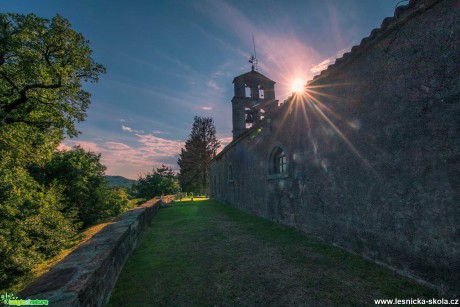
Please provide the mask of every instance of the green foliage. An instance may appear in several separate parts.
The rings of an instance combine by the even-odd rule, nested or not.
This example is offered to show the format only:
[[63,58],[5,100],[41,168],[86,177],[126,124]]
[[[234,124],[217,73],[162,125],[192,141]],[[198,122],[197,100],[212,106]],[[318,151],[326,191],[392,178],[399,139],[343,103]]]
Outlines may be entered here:
[[216,139],[216,130],[212,118],[208,117],[201,117],[195,116],[191,133],[185,144],[185,148],[182,148],[180,156],[178,160],[178,164],[180,168],[179,180],[183,191],[190,192],[195,192],[201,194],[207,194],[209,191],[209,168],[211,160],[215,157],[217,150],[220,146],[220,142]]
[[119,188],[115,189],[108,189],[109,193],[105,201],[108,201],[107,207],[110,208],[108,214],[111,216],[116,216],[136,206],[138,204],[129,200],[129,195],[128,191],[124,188]]
[[34,164],[42,165],[56,148],[66,132],[70,136],[78,135],[73,123],[84,120],[86,110],[90,102],[90,94],[82,90],[82,81],[96,82],[100,74],[105,72],[104,67],[94,62],[89,44],[82,35],[73,30],[68,20],[58,15],[51,20],[41,18],[34,15],[0,14],[0,156],[13,158],[18,165],[28,166]]
[[51,157],[52,153],[58,145],[62,137],[62,133],[57,130],[53,130],[48,133],[42,133],[38,128],[20,123],[16,123],[3,127],[0,126],[0,159],[10,159],[10,163],[22,166],[37,165],[41,165]]
[[29,271],[39,262],[58,253],[76,232],[76,212],[72,210],[63,211],[61,186],[53,184],[46,188],[34,180],[25,168],[16,165],[12,159],[4,158],[0,160],[0,203],[1,207],[0,214],[0,288],[6,288],[12,277],[23,274]]
[[179,190],[179,186],[176,174],[169,168],[163,165],[159,168],[153,169],[151,173],[146,173],[145,176],[140,176],[137,182],[133,187],[136,195],[140,198],[150,199],[156,196],[174,194]]
[[124,212],[137,204],[129,201],[127,192],[125,188],[114,189],[108,188],[104,176],[105,167],[100,164],[100,155],[85,151],[80,147],[76,146],[70,151],[58,151],[53,153],[50,160],[40,165],[30,166],[28,169],[18,164],[16,160],[7,156],[0,158],[0,288],[7,288],[13,278],[27,273],[40,262],[53,256],[66,247],[81,226],[89,226]]
[[94,62],[89,44],[80,33],[74,32],[68,20],[58,15],[49,21],[34,15],[0,14],[0,288],[6,288],[13,278],[28,273],[39,262],[56,254],[67,245],[83,222],[86,226],[105,217],[125,211],[128,205],[126,192],[109,190],[105,184],[104,173],[105,167],[99,163],[99,156],[84,152],[80,147],[68,153],[53,153],[65,135],[76,136],[75,122],[84,120],[89,103],[90,94],[82,89],[82,81],[96,82],[100,74],[105,72],[104,66]]
[[58,151],[53,153],[51,160],[47,163],[43,169],[33,169],[32,172],[39,181],[48,186],[58,181],[64,187],[63,192],[65,198],[66,208],[77,211],[79,220],[83,222],[83,226],[89,226],[125,211],[128,206],[128,195],[125,191],[120,189],[116,190],[109,189],[106,184],[105,173],[106,167],[100,163],[100,155],[91,152],[87,152],[79,146],[75,146],[71,151]]
[[97,82],[100,74],[105,72],[105,68],[101,65],[94,62],[91,56],[92,52],[82,34],[75,32],[71,27],[70,22],[58,14],[50,20],[38,17],[33,14],[26,15],[14,14],[0,14],[0,127],[15,123],[21,123],[38,128],[44,132],[54,129],[65,130],[68,135],[73,136],[78,135],[73,122],[83,120],[86,115],[86,110],[90,102],[90,94],[82,89],[82,81]]

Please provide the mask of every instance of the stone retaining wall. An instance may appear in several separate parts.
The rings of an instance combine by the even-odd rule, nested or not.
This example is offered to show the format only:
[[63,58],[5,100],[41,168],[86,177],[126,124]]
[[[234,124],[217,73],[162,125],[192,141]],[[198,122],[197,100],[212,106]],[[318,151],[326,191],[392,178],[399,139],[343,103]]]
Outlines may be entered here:
[[98,233],[71,253],[60,262],[51,268],[51,270],[34,281],[18,294],[19,298],[40,299],[49,300],[49,306],[105,306],[115,285],[119,275],[125,263],[141,240],[146,228],[161,206],[162,201],[158,199],[153,199],[140,206],[128,211],[116,219],[113,223],[108,225]]

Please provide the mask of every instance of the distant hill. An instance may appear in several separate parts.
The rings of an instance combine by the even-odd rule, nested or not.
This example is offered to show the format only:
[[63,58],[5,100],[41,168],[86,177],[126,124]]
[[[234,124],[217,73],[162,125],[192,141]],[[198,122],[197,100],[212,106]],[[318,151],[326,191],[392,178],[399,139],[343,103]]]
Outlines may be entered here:
[[122,187],[129,188],[137,181],[120,176],[108,176],[108,175],[104,177],[106,177],[107,181],[109,187]]

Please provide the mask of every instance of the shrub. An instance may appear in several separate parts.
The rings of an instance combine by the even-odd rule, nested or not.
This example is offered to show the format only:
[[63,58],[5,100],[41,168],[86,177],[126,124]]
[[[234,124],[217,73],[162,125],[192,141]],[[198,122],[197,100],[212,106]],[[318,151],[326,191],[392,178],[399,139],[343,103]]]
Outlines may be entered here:
[[50,161],[45,165],[44,169],[37,169],[33,170],[34,176],[48,186],[58,181],[64,187],[63,192],[66,210],[77,211],[79,220],[83,222],[84,227],[90,226],[126,211],[129,206],[128,196],[125,190],[113,190],[107,187],[107,183],[105,177],[105,171],[106,167],[100,163],[100,155],[87,151],[76,145],[71,151],[60,151],[54,152]]
[[76,223],[76,212],[71,210],[63,211],[62,198],[62,187],[54,184],[47,188],[41,185],[30,176],[27,170],[19,166],[8,164],[8,159],[3,159],[0,163],[0,202],[1,206],[0,215],[0,288],[6,288],[13,276],[23,275],[28,272],[38,263],[44,259],[56,255],[66,245],[75,234],[78,223]]
[[177,177],[175,173],[169,168],[163,165],[159,168],[155,168],[151,173],[146,173],[145,176],[140,176],[137,182],[133,187],[138,198],[143,198],[150,199],[156,196],[174,194],[179,190],[179,185]]

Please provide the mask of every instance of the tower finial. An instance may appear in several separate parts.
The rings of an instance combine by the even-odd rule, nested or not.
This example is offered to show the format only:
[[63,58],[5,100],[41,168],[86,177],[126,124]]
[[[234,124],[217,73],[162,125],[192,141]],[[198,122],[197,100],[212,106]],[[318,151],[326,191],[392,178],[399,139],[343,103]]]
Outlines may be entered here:
[[256,50],[255,45],[254,35],[252,33],[253,43],[254,53],[251,57],[249,61],[252,65],[251,64],[252,71],[256,70],[256,71],[258,70],[257,66],[258,62],[256,54]]

